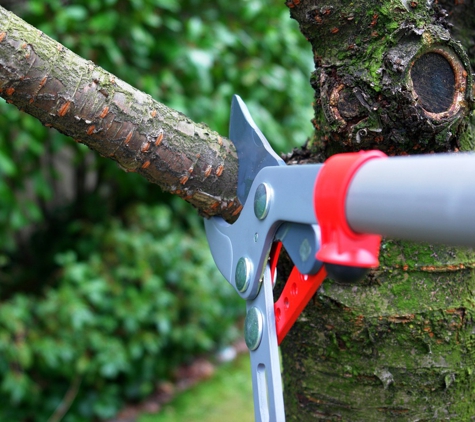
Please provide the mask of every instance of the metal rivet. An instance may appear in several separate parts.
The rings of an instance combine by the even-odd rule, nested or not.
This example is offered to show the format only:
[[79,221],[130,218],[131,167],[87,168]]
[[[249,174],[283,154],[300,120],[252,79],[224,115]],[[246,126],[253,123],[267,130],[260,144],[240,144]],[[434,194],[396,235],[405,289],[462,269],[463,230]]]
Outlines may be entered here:
[[263,330],[263,316],[260,310],[255,307],[253,307],[248,310],[245,321],[245,329],[244,335],[246,344],[248,348],[252,351],[256,350],[259,346],[262,338]]
[[263,183],[257,187],[255,194],[254,201],[254,209],[255,215],[259,220],[263,220],[267,216],[270,206],[270,200],[271,192],[270,188],[267,184]]
[[235,278],[235,284],[238,291],[242,293],[246,291],[249,285],[250,280],[251,276],[251,271],[252,267],[251,262],[248,258],[243,257],[239,259],[236,267]]

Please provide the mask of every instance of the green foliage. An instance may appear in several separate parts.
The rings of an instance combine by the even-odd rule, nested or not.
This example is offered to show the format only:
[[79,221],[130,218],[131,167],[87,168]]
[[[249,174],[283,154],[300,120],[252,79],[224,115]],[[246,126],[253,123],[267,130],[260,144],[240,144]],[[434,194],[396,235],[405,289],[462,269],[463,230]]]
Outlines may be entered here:
[[[244,305],[228,284],[217,274],[202,233],[200,217],[189,215],[185,228],[168,207],[137,205],[129,208],[123,219],[111,218],[106,225],[93,225],[85,221],[75,228],[76,248],[57,253],[55,258],[62,269],[55,274],[54,287],[44,289],[41,298],[19,293],[0,307],[0,363],[2,404],[0,408],[0,420],[46,420],[65,399],[66,393],[76,382],[79,386],[66,421],[92,420],[96,417],[112,417],[126,401],[137,400],[152,392],[157,381],[168,376],[174,367],[193,356],[213,349],[236,337],[235,325]],[[181,204],[175,203],[173,213],[182,215]]]
[[[0,420],[45,420],[55,412],[67,411],[64,421],[91,420],[109,417],[128,400],[138,400],[152,390],[155,382],[192,355],[213,349],[233,336],[243,305],[218,274],[210,258],[199,218],[185,204],[173,199],[138,175],[124,173],[112,162],[100,157],[0,100],[0,398]],[[21,17],[81,55],[197,121],[203,121],[222,134],[227,134],[231,95],[238,92],[248,104],[255,119],[274,147],[283,152],[305,142],[310,130],[312,91],[308,85],[312,54],[281,0],[246,0],[240,1],[170,0],[28,0],[8,3]]]

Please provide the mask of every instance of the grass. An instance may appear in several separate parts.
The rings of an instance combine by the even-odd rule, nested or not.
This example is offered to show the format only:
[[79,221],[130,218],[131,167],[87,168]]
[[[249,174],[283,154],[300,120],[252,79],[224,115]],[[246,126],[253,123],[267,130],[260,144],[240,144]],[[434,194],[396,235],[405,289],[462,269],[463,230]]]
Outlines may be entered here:
[[180,395],[164,407],[160,413],[141,416],[138,422],[220,422],[254,422],[252,387],[249,354],[243,354],[234,361],[220,366],[212,378],[201,383]]

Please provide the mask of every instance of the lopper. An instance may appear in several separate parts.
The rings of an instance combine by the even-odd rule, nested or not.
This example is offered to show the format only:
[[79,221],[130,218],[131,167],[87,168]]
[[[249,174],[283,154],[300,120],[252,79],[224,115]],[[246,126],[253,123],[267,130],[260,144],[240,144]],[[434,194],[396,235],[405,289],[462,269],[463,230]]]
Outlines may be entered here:
[[[336,154],[323,164],[287,166],[273,150],[255,123],[241,98],[234,95],[231,109],[230,138],[236,147],[239,163],[237,194],[243,208],[237,221],[230,225],[218,216],[205,221],[206,235],[217,267],[246,303],[247,310],[244,331],[245,342],[250,352],[255,414],[255,421],[285,422],[285,417],[278,347],[308,302],[328,275],[337,281],[354,282],[364,276],[369,269],[378,266],[379,247],[382,236],[455,245],[475,246],[475,154],[439,154],[404,157],[388,157],[380,151]],[[274,302],[273,291],[279,254],[282,244],[292,260],[294,267],[278,300]]]

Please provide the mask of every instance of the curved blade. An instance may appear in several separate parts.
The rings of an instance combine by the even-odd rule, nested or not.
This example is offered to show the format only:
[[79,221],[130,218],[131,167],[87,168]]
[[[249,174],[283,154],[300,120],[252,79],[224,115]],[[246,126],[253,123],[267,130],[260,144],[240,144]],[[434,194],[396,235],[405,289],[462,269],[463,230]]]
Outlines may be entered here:
[[244,102],[238,95],[234,95],[232,101],[230,123],[230,138],[237,150],[239,165],[237,195],[241,203],[244,205],[250,189],[255,177],[262,168],[270,166],[285,165],[284,161],[276,154],[265,137],[254,122]]

